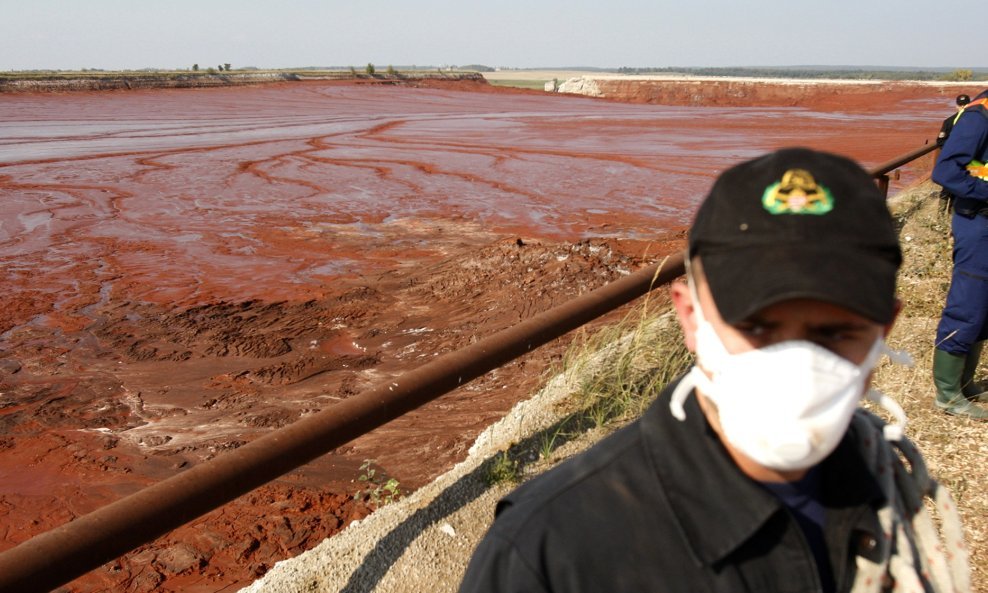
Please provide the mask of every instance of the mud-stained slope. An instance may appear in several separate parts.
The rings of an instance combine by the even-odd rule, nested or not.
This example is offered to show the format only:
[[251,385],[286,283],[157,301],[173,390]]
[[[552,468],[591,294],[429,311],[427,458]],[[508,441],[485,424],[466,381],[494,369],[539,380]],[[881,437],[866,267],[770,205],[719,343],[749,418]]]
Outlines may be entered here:
[[[10,334],[0,367],[0,421],[3,425],[4,472],[0,495],[9,544],[55,526],[155,480],[159,480],[344,399],[388,377],[417,366],[617,278],[680,245],[672,233],[666,243],[589,240],[573,244],[501,240],[475,250],[461,250],[427,266],[406,268],[363,279],[359,286],[344,283],[325,297],[300,302],[226,301],[184,308],[114,300],[89,312],[97,321],[77,332],[25,330]],[[214,591],[229,583],[246,583],[280,560],[309,548],[369,510],[351,496],[366,484],[354,483],[360,464],[371,458],[406,490],[424,484],[463,455],[477,433],[501,415],[538,380],[527,368],[544,368],[562,352],[562,340],[334,452],[328,456],[88,575],[73,585],[73,590]],[[14,467],[38,463],[51,468],[50,483],[15,492]],[[441,414],[441,426],[428,418]]]
[[895,104],[924,96],[941,97],[948,101],[958,94],[978,87],[969,83],[871,81],[860,82],[829,80],[804,80],[725,78],[684,78],[585,76],[565,81],[560,87],[560,92],[581,94],[625,102],[662,105],[691,106],[798,107],[828,111],[845,111],[874,110],[877,104]]

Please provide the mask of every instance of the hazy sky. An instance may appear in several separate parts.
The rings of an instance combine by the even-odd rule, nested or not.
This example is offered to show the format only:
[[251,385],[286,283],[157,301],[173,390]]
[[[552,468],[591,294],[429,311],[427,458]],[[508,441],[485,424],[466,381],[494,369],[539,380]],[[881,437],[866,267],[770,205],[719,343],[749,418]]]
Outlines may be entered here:
[[721,66],[828,65],[950,67],[988,67],[988,23],[974,12],[954,9],[933,0],[756,0],[505,0],[482,2],[466,0],[322,0],[0,0],[0,70],[101,68],[113,69],[206,67],[223,63],[266,68],[313,66],[456,65],[475,64],[516,67],[584,66]]

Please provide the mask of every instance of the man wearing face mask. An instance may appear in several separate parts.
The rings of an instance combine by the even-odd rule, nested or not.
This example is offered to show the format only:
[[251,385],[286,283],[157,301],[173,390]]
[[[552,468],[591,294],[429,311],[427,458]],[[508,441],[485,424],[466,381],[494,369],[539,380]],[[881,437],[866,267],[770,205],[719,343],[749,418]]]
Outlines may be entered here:
[[[721,592],[969,591],[969,569],[957,513],[947,492],[928,477],[922,458],[901,432],[906,418],[896,403],[869,388],[872,371],[888,349],[884,342],[899,309],[894,286],[901,256],[893,221],[871,177],[850,159],[806,149],[784,149],[729,169],[720,176],[697,213],[689,234],[688,279],[672,286],[672,298],[688,348],[697,355],[695,368],[664,390],[642,418],[582,454],[518,488],[498,504],[495,522],[475,552],[460,588],[460,593]],[[889,425],[857,405],[867,396],[897,418]],[[943,515],[944,544],[921,499],[930,495]]]

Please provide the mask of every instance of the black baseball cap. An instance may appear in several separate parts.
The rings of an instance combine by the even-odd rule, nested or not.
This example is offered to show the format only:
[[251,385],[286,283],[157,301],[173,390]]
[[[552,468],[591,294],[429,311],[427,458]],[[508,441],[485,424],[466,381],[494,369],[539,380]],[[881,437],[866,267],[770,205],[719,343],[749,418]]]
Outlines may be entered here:
[[881,324],[892,321],[896,305],[895,288],[896,275],[902,260],[896,229],[884,197],[872,177],[855,162],[845,157],[803,148],[786,148],[732,167],[719,176],[697,212],[688,237],[689,257],[700,256],[705,276],[721,317],[730,324],[741,321],[767,306],[789,299],[808,298],[835,304]]

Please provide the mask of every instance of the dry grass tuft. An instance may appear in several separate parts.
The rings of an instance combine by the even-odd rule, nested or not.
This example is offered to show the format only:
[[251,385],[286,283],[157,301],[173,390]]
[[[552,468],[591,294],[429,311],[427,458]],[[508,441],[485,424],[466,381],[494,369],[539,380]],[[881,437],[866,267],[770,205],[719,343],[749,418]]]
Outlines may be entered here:
[[563,371],[581,378],[571,395],[571,402],[595,427],[611,430],[640,416],[665,386],[688,368],[693,358],[685,348],[679,325],[669,308],[667,299],[657,299],[648,295],[619,322],[605,327],[594,334],[575,341],[563,359]]
[[[890,201],[890,207],[901,226],[900,236],[905,260],[899,278],[899,296],[903,303],[903,309],[888,341],[891,347],[908,352],[916,360],[913,367],[884,364],[876,371],[875,386],[898,401],[910,419],[905,433],[919,446],[926,459],[931,475],[952,492],[959,506],[971,555],[973,591],[988,593],[988,474],[984,466],[988,450],[988,424],[949,416],[935,409],[932,379],[932,354],[937,326],[950,282],[951,266],[950,217],[941,211],[941,202],[937,196],[939,187],[928,182],[903,193]],[[977,378],[988,378],[988,371],[983,362]]]

